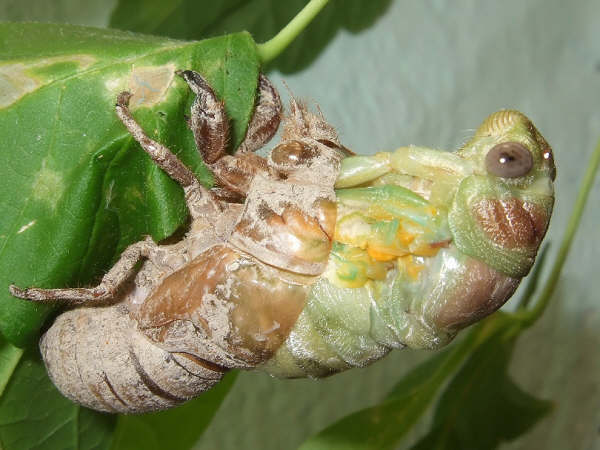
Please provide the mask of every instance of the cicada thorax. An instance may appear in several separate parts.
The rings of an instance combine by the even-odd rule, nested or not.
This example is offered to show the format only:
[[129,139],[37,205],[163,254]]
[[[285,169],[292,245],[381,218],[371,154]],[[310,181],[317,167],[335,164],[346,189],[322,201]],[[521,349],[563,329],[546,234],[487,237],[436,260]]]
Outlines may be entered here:
[[306,275],[319,275],[325,270],[332,244],[333,226],[335,215],[335,204],[328,189],[313,185],[290,184],[289,180],[279,181],[257,178],[252,185],[255,189],[250,191],[245,208],[245,214],[238,223],[230,239],[231,244],[267,263],[284,270]]
[[[226,368],[250,368],[269,360],[288,336],[303,308],[311,285],[326,267],[332,247],[336,213],[335,195],[333,189],[340,158],[336,151],[316,142],[306,139],[282,144],[273,151],[280,158],[271,165],[271,170],[254,174],[238,217],[232,231],[223,242],[204,251],[183,267],[162,280],[134,314],[141,332],[168,351],[182,351]],[[310,157],[294,167],[295,152],[301,147],[309,149]],[[310,166],[321,174],[317,183],[314,177],[298,176],[298,172]],[[281,163],[287,153],[286,167]],[[325,164],[329,167],[316,167]]]

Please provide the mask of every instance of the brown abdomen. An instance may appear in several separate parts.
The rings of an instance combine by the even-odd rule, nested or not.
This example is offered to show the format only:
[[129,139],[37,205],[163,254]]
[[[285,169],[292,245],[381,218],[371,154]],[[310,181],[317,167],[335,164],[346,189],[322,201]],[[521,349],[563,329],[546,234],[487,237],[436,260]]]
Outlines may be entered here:
[[268,266],[225,245],[218,245],[204,252],[183,268],[167,277],[148,298],[141,307],[135,318],[141,331],[163,348],[172,351],[185,352],[199,359],[228,368],[248,368],[253,367],[269,359],[285,341],[303,308],[312,277],[288,276],[294,280],[282,278],[282,271]]

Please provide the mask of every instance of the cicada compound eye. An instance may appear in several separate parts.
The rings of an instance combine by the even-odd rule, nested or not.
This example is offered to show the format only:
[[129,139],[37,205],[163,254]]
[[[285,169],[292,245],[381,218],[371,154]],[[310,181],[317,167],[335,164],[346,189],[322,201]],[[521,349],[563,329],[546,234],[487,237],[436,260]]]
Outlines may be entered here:
[[299,141],[291,141],[277,146],[272,151],[271,156],[271,160],[278,170],[285,172],[293,171],[300,167],[308,165],[317,155],[314,149],[307,145]]
[[486,168],[489,173],[496,176],[506,178],[516,178],[526,175],[533,168],[533,158],[531,152],[523,144],[516,142],[506,142],[493,146],[486,155],[485,162]]

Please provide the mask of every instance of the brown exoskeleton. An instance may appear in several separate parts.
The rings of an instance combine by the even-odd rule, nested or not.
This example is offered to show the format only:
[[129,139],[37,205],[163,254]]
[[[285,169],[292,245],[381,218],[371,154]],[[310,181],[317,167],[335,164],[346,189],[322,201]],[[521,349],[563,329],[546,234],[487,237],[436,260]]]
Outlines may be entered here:
[[[83,306],[61,314],[39,343],[51,379],[66,396],[93,409],[117,412],[142,412],[167,408],[193,397],[214,385],[229,368],[251,368],[269,358],[286,338],[302,308],[310,281],[324,270],[329,253],[335,224],[335,196],[333,188],[342,154],[335,130],[320,117],[308,112],[305,107],[292,99],[290,116],[285,120],[281,143],[268,160],[253,153],[271,139],[279,126],[282,109],[279,95],[265,76],[259,78],[259,99],[245,139],[234,157],[227,154],[228,122],[223,105],[205,80],[196,71],[179,72],[197,96],[188,122],[204,159],[215,174],[219,186],[209,191],[202,186],[188,168],[164,146],[150,139],[132,117],[127,106],[131,93],[120,93],[115,110],[119,118],[156,164],[183,187],[192,222],[187,236],[178,244],[159,246],[149,238],[128,247],[98,286],[91,288],[57,289],[20,289],[11,285],[12,295],[36,301],[64,301]],[[131,281],[137,263],[143,257],[146,261]]]
[[[183,187],[192,221],[185,239],[173,245],[157,245],[149,238],[128,247],[98,286],[86,289],[23,289],[10,286],[14,296],[41,301],[62,300],[81,305],[60,315],[39,343],[50,377],[67,397],[97,410],[136,413],[167,408],[194,397],[217,383],[228,368],[258,368],[284,377],[321,376],[368,364],[398,347],[437,348],[449,342],[460,329],[492,313],[508,300],[532,265],[552,213],[555,170],[550,147],[528,118],[516,111],[500,111],[487,118],[472,137],[456,154],[416,147],[402,147],[391,153],[349,157],[332,126],[292,98],[289,115],[284,118],[281,142],[266,159],[253,153],[275,134],[282,110],[278,94],[265,77],[259,79],[259,101],[245,139],[235,156],[225,154],[228,129],[224,108],[204,79],[193,71],[179,72],[196,95],[189,122],[199,150],[217,179],[217,188],[206,190],[170,150],[149,138],[128,111],[129,93],[120,94],[116,114],[157,165]],[[142,267],[135,273],[136,263],[144,257]]]

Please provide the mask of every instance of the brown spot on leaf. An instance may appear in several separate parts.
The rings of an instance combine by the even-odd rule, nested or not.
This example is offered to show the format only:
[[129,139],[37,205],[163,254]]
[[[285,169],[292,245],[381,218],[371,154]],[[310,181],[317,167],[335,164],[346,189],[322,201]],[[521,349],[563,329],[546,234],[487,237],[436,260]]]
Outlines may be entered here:
[[41,69],[47,69],[56,64],[67,63],[76,63],[82,70],[92,65],[97,59],[91,55],[79,54],[72,55],[51,57],[26,62],[22,62],[0,65],[0,109],[7,107],[21,99],[25,95],[36,90],[52,80],[52,76],[36,74]]
[[164,100],[166,93],[174,77],[175,69],[174,63],[161,66],[133,67],[129,81],[129,86],[128,90],[133,93],[130,103],[132,108],[139,107],[149,107],[161,102]]

